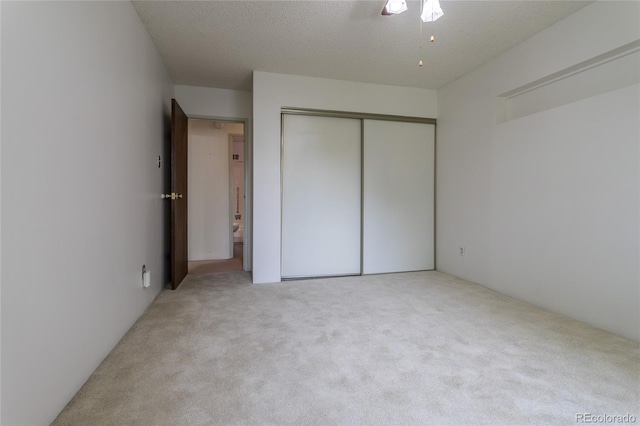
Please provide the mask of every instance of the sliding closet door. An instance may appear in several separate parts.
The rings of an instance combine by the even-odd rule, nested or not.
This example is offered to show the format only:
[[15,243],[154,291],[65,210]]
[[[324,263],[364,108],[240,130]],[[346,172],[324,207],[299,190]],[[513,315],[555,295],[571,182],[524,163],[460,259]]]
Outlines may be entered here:
[[434,125],[430,124],[384,121],[364,120],[363,221],[363,274],[434,269]]
[[284,114],[283,119],[282,222],[282,258],[281,273],[283,278],[360,274],[361,264],[361,120],[351,119],[290,115]]

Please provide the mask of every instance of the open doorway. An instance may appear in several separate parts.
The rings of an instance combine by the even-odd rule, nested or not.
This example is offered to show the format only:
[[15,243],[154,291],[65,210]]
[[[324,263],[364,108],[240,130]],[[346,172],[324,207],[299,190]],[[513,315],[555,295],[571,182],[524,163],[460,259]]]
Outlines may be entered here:
[[244,167],[244,123],[219,120],[189,119],[188,124],[188,267],[189,273],[211,273],[243,270],[244,222],[245,218]]

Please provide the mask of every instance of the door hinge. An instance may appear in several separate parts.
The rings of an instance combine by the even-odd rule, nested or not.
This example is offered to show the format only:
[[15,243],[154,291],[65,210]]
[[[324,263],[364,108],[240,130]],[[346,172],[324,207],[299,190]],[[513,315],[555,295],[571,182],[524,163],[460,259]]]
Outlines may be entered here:
[[172,192],[171,194],[162,194],[161,197],[163,199],[168,199],[175,200],[179,198],[182,199],[184,195],[175,193]]

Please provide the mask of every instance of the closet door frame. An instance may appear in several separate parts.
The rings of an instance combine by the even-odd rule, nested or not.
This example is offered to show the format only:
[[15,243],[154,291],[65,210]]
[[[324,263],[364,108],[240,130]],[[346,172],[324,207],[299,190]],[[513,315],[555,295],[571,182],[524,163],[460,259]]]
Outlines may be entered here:
[[345,111],[340,111],[313,109],[308,109],[292,107],[283,107],[281,110],[281,114],[294,115],[301,115],[326,117],[347,118],[364,120],[366,119],[386,121],[409,122],[429,124],[437,125],[437,120],[433,118],[418,117],[410,116],[403,116],[383,114],[353,112]]
[[[365,120],[371,120],[415,123],[430,124],[434,125],[434,165],[433,169],[434,175],[433,186],[434,201],[433,224],[434,228],[433,232],[434,238],[434,270],[437,264],[436,253],[436,195],[436,167],[435,160],[437,156],[437,120],[432,118],[356,112],[315,109],[310,109],[294,107],[281,107],[281,125],[280,132],[281,136],[280,151],[280,202],[281,212],[280,235],[281,241],[280,248],[281,262],[280,267],[282,276],[282,252],[284,192],[284,115],[297,115],[354,119],[360,120],[361,150],[361,162],[360,166],[361,176],[361,185],[364,185],[364,126]],[[363,218],[364,212],[364,191],[361,189],[360,228],[360,271],[359,275],[363,275],[364,261],[364,222]],[[299,278],[281,278],[284,280],[294,280]]]

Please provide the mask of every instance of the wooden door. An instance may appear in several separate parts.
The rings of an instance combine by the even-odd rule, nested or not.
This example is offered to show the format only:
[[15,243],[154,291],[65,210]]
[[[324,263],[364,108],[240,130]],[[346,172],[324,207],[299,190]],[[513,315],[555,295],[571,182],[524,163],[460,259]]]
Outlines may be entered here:
[[176,289],[187,274],[188,267],[187,238],[188,231],[187,224],[187,174],[188,122],[187,117],[175,99],[172,99],[171,153],[171,196],[169,201],[171,205],[170,219],[171,223],[171,288]]

